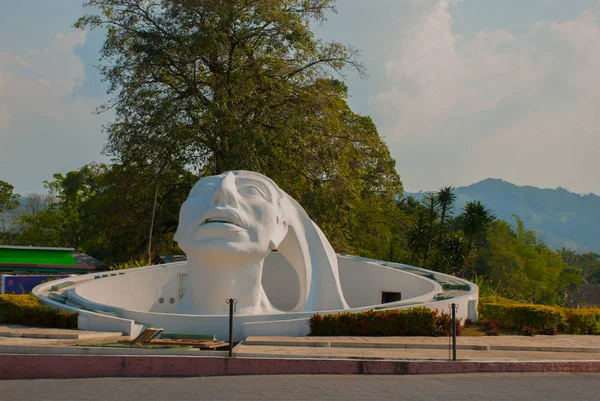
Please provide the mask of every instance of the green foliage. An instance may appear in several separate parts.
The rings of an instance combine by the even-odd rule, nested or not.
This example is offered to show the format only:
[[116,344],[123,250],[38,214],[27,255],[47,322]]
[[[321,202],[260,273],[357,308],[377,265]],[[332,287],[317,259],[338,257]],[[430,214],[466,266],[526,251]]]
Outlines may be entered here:
[[77,328],[77,315],[59,311],[41,304],[40,300],[31,294],[21,294],[17,295],[9,294],[2,294],[0,297],[0,321],[11,324],[19,324],[23,325],[56,328]]
[[356,313],[347,313],[323,315],[315,314],[310,319],[311,335],[316,336],[432,336],[449,335],[451,323],[449,315],[440,314],[437,310],[433,311],[423,307],[416,307],[402,310],[380,311],[368,311]]
[[19,194],[13,194],[14,186],[4,181],[0,180],[0,214],[4,213],[4,212],[12,210],[19,206]]
[[557,252],[549,250],[543,243],[538,241],[534,233],[525,229],[521,220],[516,216],[516,229],[512,228],[508,223],[500,220],[492,223],[485,237],[485,246],[481,248],[473,261],[473,269],[476,274],[485,276],[487,280],[496,284],[499,294],[505,297],[521,300],[533,299],[535,293],[536,302],[542,302],[547,304],[564,303],[567,292],[572,286],[582,282],[583,278],[579,269],[567,265]]
[[113,270],[122,270],[126,269],[142,267],[147,266],[149,265],[149,261],[146,259],[131,259],[125,262],[113,264],[110,269]]
[[485,276],[482,276],[475,274],[471,280],[475,284],[479,287],[479,296],[485,298],[490,297],[494,297],[498,296],[499,288],[499,283],[494,284],[493,282],[486,280]]
[[493,210],[500,220],[511,221],[513,213],[517,213],[523,220],[525,227],[536,232],[538,238],[543,238],[551,249],[569,248],[579,253],[592,251],[600,254],[600,232],[598,228],[600,224],[600,196],[592,193],[584,195],[570,192],[563,188],[549,189],[543,189],[530,186],[520,186],[498,179],[487,179],[480,182],[464,187],[457,188],[457,207],[461,208],[467,200],[478,200]]
[[593,335],[600,335],[600,308],[587,308],[577,309],[565,308],[564,311],[567,320],[568,332],[570,334]]
[[147,255],[149,232],[155,190],[158,185],[157,207],[154,223],[152,252],[180,253],[172,238],[178,223],[179,209],[197,178],[185,169],[166,168],[160,171],[145,167],[116,165],[90,164],[66,175],[54,174],[54,180],[45,183],[50,193],[50,201],[32,213],[24,213],[21,218],[21,235],[14,240],[14,244],[73,247],[105,261],[125,261]]
[[592,252],[589,252],[585,254],[578,254],[571,250],[562,248],[559,253],[564,262],[573,267],[580,269],[586,283],[593,284],[600,284],[600,255]]
[[[321,228],[337,251],[381,258],[402,257],[402,252],[392,251],[403,245],[401,217],[395,206],[395,197],[402,193],[402,186],[388,149],[370,118],[353,113],[347,105],[348,92],[344,83],[332,78],[350,68],[363,72],[355,49],[333,42],[327,43],[316,39],[310,29],[312,23],[323,21],[327,12],[333,9],[334,0],[252,0],[186,0],[151,3],[143,0],[91,0],[86,4],[99,12],[82,17],[75,25],[82,29],[106,28],[107,36],[102,50],[103,72],[114,98],[103,107],[115,109],[117,119],[107,126],[108,142],[105,151],[116,158],[120,166],[152,166],[157,170],[195,170],[200,176],[238,169],[257,171],[268,176],[299,202]],[[136,228],[134,235],[129,234],[123,244],[134,243],[132,251],[138,251],[143,241]],[[122,260],[126,250],[119,249],[116,258]]]
[[498,297],[480,298],[479,309],[482,318],[492,320],[500,327],[516,330],[520,330],[524,327],[529,327],[536,330],[540,330],[546,326],[554,327],[558,329],[562,328],[566,326],[566,315],[560,308],[551,306],[519,303]]
[[486,207],[479,201],[470,201],[465,204],[461,221],[462,229],[467,240],[467,250],[470,252],[473,246],[479,247],[478,241],[483,235],[495,219],[495,216],[491,210]]
[[574,309],[557,306],[550,306],[521,303],[499,297],[480,297],[479,310],[482,318],[494,321],[502,328],[521,330],[526,327],[542,334],[550,335],[559,333],[570,334],[593,335],[600,335],[600,308],[590,308]]
[[15,218],[8,215],[20,206],[19,194],[13,193],[14,187],[7,182],[0,180],[0,244],[11,242],[13,235],[10,222]]
[[[355,49],[333,42],[327,43],[316,39],[310,29],[312,23],[323,21],[327,12],[333,9],[334,0],[252,0],[189,0],[150,2],[143,0],[90,0],[85,5],[98,12],[81,17],[74,26],[83,29],[106,28],[106,39],[101,52],[104,76],[110,85],[109,91],[115,95],[111,103],[116,113],[116,121],[108,126],[109,141],[107,151],[125,160],[151,161],[153,165],[178,164],[193,164],[209,174],[238,169],[262,171],[280,155],[291,153],[293,144],[301,148],[317,138],[309,138],[311,132],[334,112],[340,86],[329,82],[333,72],[343,72],[348,66],[363,73]],[[325,142],[336,133],[319,131]]]

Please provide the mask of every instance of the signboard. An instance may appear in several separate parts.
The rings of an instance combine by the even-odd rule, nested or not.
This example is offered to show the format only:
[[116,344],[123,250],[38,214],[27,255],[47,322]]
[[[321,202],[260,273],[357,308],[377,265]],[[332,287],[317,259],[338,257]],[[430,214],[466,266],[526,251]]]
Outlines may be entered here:
[[34,287],[42,283],[69,277],[68,275],[4,275],[2,278],[2,284],[0,293],[7,294],[24,294],[31,293]]

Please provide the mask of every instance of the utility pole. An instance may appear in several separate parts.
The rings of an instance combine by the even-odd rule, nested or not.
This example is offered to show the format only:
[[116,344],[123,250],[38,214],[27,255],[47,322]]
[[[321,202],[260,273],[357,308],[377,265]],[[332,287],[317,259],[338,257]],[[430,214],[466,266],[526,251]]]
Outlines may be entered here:
[[151,222],[149,231],[148,250],[148,262],[150,266],[152,264],[151,255],[152,238],[153,232],[153,227],[155,215],[156,206],[157,202],[158,184],[156,184],[155,190],[153,207],[152,211]]

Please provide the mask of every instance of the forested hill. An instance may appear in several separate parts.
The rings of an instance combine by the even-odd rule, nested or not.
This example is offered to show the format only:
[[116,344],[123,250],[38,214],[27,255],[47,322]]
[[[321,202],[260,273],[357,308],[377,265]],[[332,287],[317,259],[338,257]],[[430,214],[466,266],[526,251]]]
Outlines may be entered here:
[[[533,230],[538,234],[538,238],[542,240],[550,247],[556,249],[563,247],[580,252],[592,251],[600,254],[600,196],[594,194],[582,195],[570,192],[563,188],[551,189],[542,189],[530,186],[520,186],[498,179],[488,179],[465,187],[458,187],[455,192],[457,196],[455,211],[459,212],[467,201],[478,200],[494,211],[498,218],[514,223],[513,213],[518,215],[523,221],[526,228]],[[411,195],[418,199],[422,198],[425,192],[418,193],[405,193],[405,197]]]

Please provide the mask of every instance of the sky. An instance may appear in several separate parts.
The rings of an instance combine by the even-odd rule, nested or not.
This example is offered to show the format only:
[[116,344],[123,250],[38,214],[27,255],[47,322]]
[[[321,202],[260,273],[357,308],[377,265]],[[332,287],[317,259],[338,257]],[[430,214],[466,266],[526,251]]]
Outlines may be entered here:
[[[578,193],[600,192],[600,0],[337,0],[337,12],[315,31],[320,38],[336,41],[359,48],[369,76],[364,80],[350,72],[345,78],[351,93],[350,105],[355,112],[371,116],[388,145],[406,191],[433,190],[447,185],[464,186],[490,177],[499,178],[518,184],[550,188],[562,187]],[[43,181],[52,179],[52,173],[66,173],[93,161],[109,161],[101,152],[106,140],[101,128],[115,117],[110,113],[94,114],[94,109],[107,99],[106,86],[96,68],[103,39],[102,31],[81,32],[71,26],[85,11],[82,0],[0,0],[0,180],[9,181],[21,195],[43,190]]]

